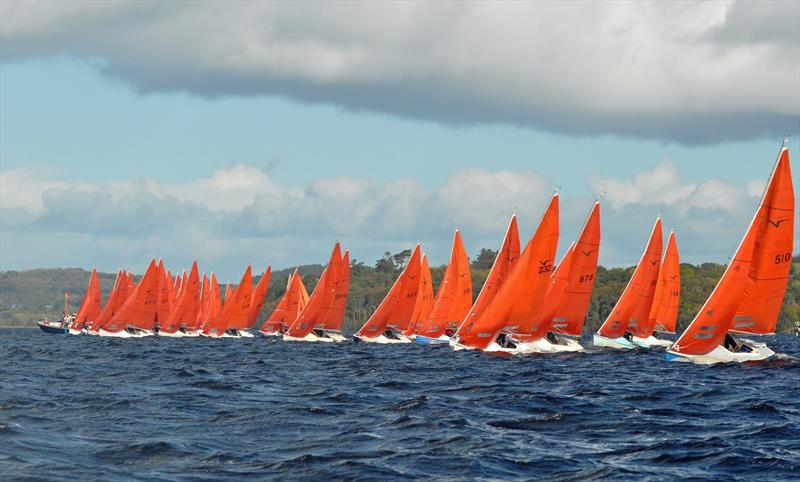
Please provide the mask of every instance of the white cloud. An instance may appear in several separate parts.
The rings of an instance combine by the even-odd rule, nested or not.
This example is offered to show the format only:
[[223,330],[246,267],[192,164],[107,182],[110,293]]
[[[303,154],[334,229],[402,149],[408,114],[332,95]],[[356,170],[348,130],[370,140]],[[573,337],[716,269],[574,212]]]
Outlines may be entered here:
[[[370,263],[385,251],[398,252],[421,240],[435,264],[446,262],[454,228],[460,227],[470,255],[485,247],[497,249],[512,210],[517,207],[523,240],[530,236],[552,192],[552,184],[539,173],[469,169],[454,173],[435,189],[426,190],[413,178],[401,178],[382,184],[346,177],[318,179],[305,187],[286,186],[253,166],[237,165],[179,185],[152,179],[98,184],[57,181],[57,172],[40,169],[2,171],[0,269],[81,265],[111,271],[120,266],[137,267],[151,256],[162,256],[175,269],[187,266],[197,257],[205,270],[214,270],[227,279],[235,279],[248,262],[262,269],[267,262],[277,268],[324,261],[334,240],[341,239],[357,259]],[[656,215],[662,213],[666,229],[675,226],[682,259],[689,262],[724,261],[741,239],[764,187],[763,180],[735,186],[716,179],[695,183],[683,182],[671,161],[664,161],[627,179],[593,177],[588,184],[596,192],[613,187],[603,201],[601,263],[614,266],[636,263]],[[561,195],[561,252],[575,238],[592,204],[592,199]]]
[[183,91],[205,96],[266,94],[453,123],[500,122],[527,125],[551,131],[584,134],[615,134],[698,143],[781,134],[797,128],[800,121],[800,25],[799,2],[541,2],[519,3],[442,2],[428,3],[394,2],[201,2],[51,2],[0,2],[1,44],[3,60],[59,55],[102,61],[104,73],[128,82],[140,91]]

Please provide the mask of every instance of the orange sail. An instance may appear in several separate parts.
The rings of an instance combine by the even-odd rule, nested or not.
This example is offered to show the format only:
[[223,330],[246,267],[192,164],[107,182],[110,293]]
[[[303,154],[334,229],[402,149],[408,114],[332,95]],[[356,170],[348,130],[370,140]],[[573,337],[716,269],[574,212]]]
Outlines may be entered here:
[[516,333],[521,323],[530,320],[530,312],[541,305],[550,281],[558,239],[559,199],[556,193],[548,205],[536,231],[514,264],[508,277],[486,309],[477,316],[471,327],[465,326],[458,338],[460,344],[477,349],[483,349],[493,342],[501,330],[505,329]]
[[601,235],[600,224],[600,203],[596,201],[580,233],[574,248],[569,278],[560,302],[553,316],[550,328],[552,331],[571,336],[580,337],[589,307],[597,270]]
[[252,295],[252,270],[249,264],[239,284],[235,290],[228,284],[230,296],[226,296],[226,299],[221,311],[211,322],[206,324],[203,330],[205,335],[211,335],[220,336],[230,329],[239,326],[243,324],[248,312]]
[[472,305],[472,288],[469,261],[459,230],[456,230],[451,251],[451,257],[441,284],[439,288],[433,308],[427,320],[417,328],[417,334],[432,338],[436,338],[446,334],[450,335],[454,334],[468,313]]
[[227,282],[223,303],[223,305],[231,300],[233,296],[233,288],[231,284]]
[[120,308],[127,298],[129,291],[130,275],[126,271],[119,270],[115,284],[97,320],[91,320],[90,329],[96,332],[109,322],[115,313]]
[[120,309],[114,315],[107,325],[103,326],[103,330],[113,333],[117,333],[131,327],[150,331],[154,325],[157,309],[159,293],[159,270],[154,260],[152,260],[142,278]]
[[271,267],[268,266],[258,283],[254,291],[247,314],[242,325],[235,327],[242,330],[254,328],[257,319],[261,312],[269,286],[271,274]]
[[547,288],[545,297],[541,305],[537,310],[529,331],[530,332],[520,332],[515,338],[525,342],[530,342],[543,338],[551,328],[553,319],[558,308],[566,292],[572,270],[572,263],[575,253],[575,243],[573,243],[564,254],[560,262],[552,273],[549,286]]
[[762,215],[757,219],[755,247],[742,302],[738,308],[729,331],[736,333],[744,333],[761,335],[774,333],[783,300],[787,289],[793,253],[795,202],[788,149],[783,147],[775,171],[761,205]]
[[70,327],[71,330],[80,330],[89,322],[97,320],[101,312],[101,291],[98,276],[95,268],[93,268],[90,277],[83,300],[75,318],[73,320]]
[[793,249],[794,197],[787,147],[783,147],[754,217],[739,247],[719,282],[701,310],[670,350],[680,354],[700,355],[707,354],[722,343],[728,331],[764,334],[773,333],[787,284]]
[[325,315],[322,320],[317,326],[329,330],[341,332],[346,305],[349,292],[350,276],[350,261],[349,250],[345,250],[344,254],[341,259],[337,270],[333,288],[334,289],[333,300],[330,310]]
[[203,275],[200,293],[199,307],[195,321],[191,328],[187,327],[187,329],[196,330],[202,328],[206,321],[210,319],[209,314],[211,303],[211,291],[210,282],[205,272]]
[[222,310],[222,300],[220,294],[220,289],[215,275],[212,271],[211,275],[210,294],[210,299],[209,312],[207,313],[208,317],[204,322],[207,323],[216,318]]
[[422,258],[420,272],[420,279],[417,299],[408,326],[404,332],[404,336],[411,336],[416,332],[417,326],[424,322],[428,317],[433,307],[435,299],[433,291],[433,286],[431,273],[426,254]]
[[646,338],[652,335],[654,331],[674,333],[677,322],[680,299],[680,261],[675,234],[671,230],[663,260],[659,271],[659,275],[647,324],[642,326],[636,333],[636,337]]
[[176,301],[177,300],[177,296],[179,296],[181,289],[182,278],[178,275],[176,275],[174,279],[173,286],[173,290]]
[[328,312],[333,305],[335,293],[334,285],[337,275],[336,271],[341,267],[340,245],[337,241],[328,263],[319,279],[311,296],[306,306],[294,322],[290,326],[287,332],[290,337],[302,338],[309,334]]
[[302,282],[302,279],[296,269],[287,282],[287,289],[283,296],[265,323],[261,326],[260,331],[266,333],[276,333],[286,331],[290,325],[294,322],[305,307],[309,299],[309,296]]
[[621,338],[626,332],[635,333],[640,326],[646,324],[652,305],[662,253],[663,239],[661,217],[656,220],[646,248],[632,276],[618,301],[598,331],[600,336],[610,339]]
[[358,336],[374,338],[379,336],[389,327],[402,331],[408,328],[416,306],[420,283],[421,257],[419,244],[417,244],[407,264],[377,309],[357,333]]
[[518,223],[516,215],[512,215],[504,240],[480,292],[475,302],[456,333],[460,336],[463,333],[471,330],[474,323],[490,304],[509,275],[514,264],[520,255],[520,242],[518,228]]
[[161,332],[174,333],[183,327],[187,330],[192,330],[195,328],[199,310],[200,284],[197,263],[195,260],[192,265],[191,271],[186,284],[182,286],[181,295],[177,301],[174,308],[170,314],[168,321],[161,328]]
[[172,284],[172,280],[167,275],[163,262],[159,259],[158,268],[159,276],[158,297],[158,301],[156,317],[156,324],[159,328],[169,320],[171,308],[170,287]]

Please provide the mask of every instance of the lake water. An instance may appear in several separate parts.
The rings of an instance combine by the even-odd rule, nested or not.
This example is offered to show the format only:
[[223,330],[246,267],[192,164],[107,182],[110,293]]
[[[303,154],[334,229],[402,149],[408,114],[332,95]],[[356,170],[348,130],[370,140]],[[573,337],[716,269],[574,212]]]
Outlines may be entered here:
[[288,343],[273,339],[142,338],[121,340],[95,337],[47,335],[36,330],[0,330],[0,473],[3,479],[104,480],[149,480],[255,478],[326,480],[444,479],[449,480],[536,479],[562,480],[637,479],[798,480],[800,471],[800,338],[784,335],[768,338],[771,347],[788,355],[767,363],[707,366],[664,362],[662,351],[613,352],[592,350],[578,354],[505,358],[412,345]]

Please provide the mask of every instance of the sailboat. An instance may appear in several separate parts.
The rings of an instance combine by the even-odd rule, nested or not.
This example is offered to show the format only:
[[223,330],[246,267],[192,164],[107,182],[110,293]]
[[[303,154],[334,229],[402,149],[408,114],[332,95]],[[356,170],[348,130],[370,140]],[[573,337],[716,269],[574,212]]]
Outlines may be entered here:
[[155,260],[151,261],[142,278],[122,305],[119,310],[115,312],[111,319],[99,329],[100,336],[127,338],[153,335],[153,329],[156,319],[156,315],[159,292],[159,270]]
[[88,323],[90,323],[98,318],[102,310],[101,303],[101,289],[96,269],[93,267],[84,297],[78,311],[69,328],[69,333],[75,335],[80,335]]
[[742,362],[768,359],[776,354],[765,343],[739,338],[739,334],[766,335],[774,333],[783,299],[787,288],[793,251],[795,200],[787,146],[785,141],[755,214],[743,238],[720,280],[701,309],[681,336],[666,352],[667,361],[685,361],[703,364],[726,362]]
[[542,304],[535,312],[532,325],[528,328],[518,327],[514,339],[518,341],[517,350],[523,353],[575,352],[584,350],[578,340],[572,338],[580,338],[583,325],[589,305],[597,268],[600,240],[600,204],[596,201],[576,241],[571,244],[554,270]]
[[256,336],[249,330],[255,327],[255,324],[264,304],[269,286],[271,275],[271,267],[268,266],[259,281],[252,295],[247,313],[243,320],[234,327],[240,337],[251,337]]
[[457,338],[453,344],[453,349],[477,349],[489,352],[524,353],[519,347],[521,342],[513,337],[518,333],[526,334],[519,328],[531,320],[533,314],[542,304],[551,278],[559,233],[558,223],[559,201],[557,192],[551,199],[535,232],[518,258],[514,263],[508,276],[497,293],[484,309],[460,329]]
[[435,299],[433,288],[432,277],[427,257],[423,253],[422,258],[420,272],[420,284],[418,290],[418,294],[409,324],[403,333],[404,336],[410,340],[414,340],[416,328],[427,319],[433,307]]
[[94,335],[99,335],[99,329],[110,320],[114,313],[124,302],[126,298],[128,289],[128,285],[131,281],[127,272],[120,269],[117,273],[116,279],[111,291],[100,313],[95,320],[87,320],[84,326],[83,334]]
[[639,324],[633,336],[633,342],[638,345],[657,346],[666,347],[671,345],[671,341],[656,336],[656,332],[674,333],[677,322],[680,299],[680,262],[675,233],[671,230],[667,244],[667,248],[660,266],[657,282],[649,315],[646,324]]
[[459,230],[455,230],[450,259],[432,309],[427,319],[416,327],[415,341],[419,344],[448,344],[469,311],[472,304],[472,288],[469,261]]
[[294,322],[305,307],[309,299],[309,295],[303,283],[299,273],[296,269],[287,281],[287,288],[284,294],[267,320],[260,328],[259,332],[266,336],[278,336],[285,332],[289,327]]
[[207,337],[218,338],[241,337],[237,327],[242,325],[248,314],[252,297],[252,267],[248,265],[239,284],[235,289],[229,284],[227,285],[225,301],[219,313],[209,322],[204,326],[202,335]]
[[[200,307],[200,283],[198,271],[197,262],[194,261],[191,268],[187,283],[181,283],[180,292],[166,322],[160,326],[159,336],[175,337],[198,336],[195,329],[195,325]],[[168,283],[174,287],[174,283]],[[170,276],[166,278],[170,281]]]
[[475,302],[459,327],[450,343],[454,347],[458,346],[458,340],[466,334],[471,332],[480,315],[488,308],[509,275],[514,264],[520,256],[520,244],[517,215],[513,214],[506,231],[504,239],[491,268]]
[[354,336],[354,341],[360,341],[385,344],[398,343],[411,343],[410,339],[403,334],[410,324],[415,313],[420,287],[421,261],[420,245],[417,244],[408,262],[381,303],[372,315]]
[[647,323],[654,297],[662,254],[663,241],[661,217],[657,217],[645,250],[633,274],[618,301],[593,338],[594,346],[620,349],[647,348],[651,347],[646,342],[633,340],[634,334],[640,326]]
[[328,326],[341,328],[341,323],[349,287],[349,254],[346,252],[348,263],[344,265],[339,243],[337,241],[327,265],[319,279],[315,288],[304,309],[283,335],[283,339],[287,341],[316,341],[327,342],[344,341],[344,337],[335,331],[329,331]]

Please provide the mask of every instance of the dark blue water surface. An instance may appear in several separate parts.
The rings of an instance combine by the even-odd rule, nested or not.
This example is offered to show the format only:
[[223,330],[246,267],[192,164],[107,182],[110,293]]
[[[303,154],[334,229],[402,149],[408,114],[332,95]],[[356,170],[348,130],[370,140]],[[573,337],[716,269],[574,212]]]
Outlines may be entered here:
[[761,364],[703,366],[663,362],[663,352],[608,352],[505,358],[412,345],[289,343],[271,339],[115,339],[49,335],[33,330],[0,330],[0,479],[224,479],[244,476],[280,479],[551,479],[555,480],[712,478],[773,480],[800,479],[800,338],[785,335],[768,338],[771,346],[789,357]]

